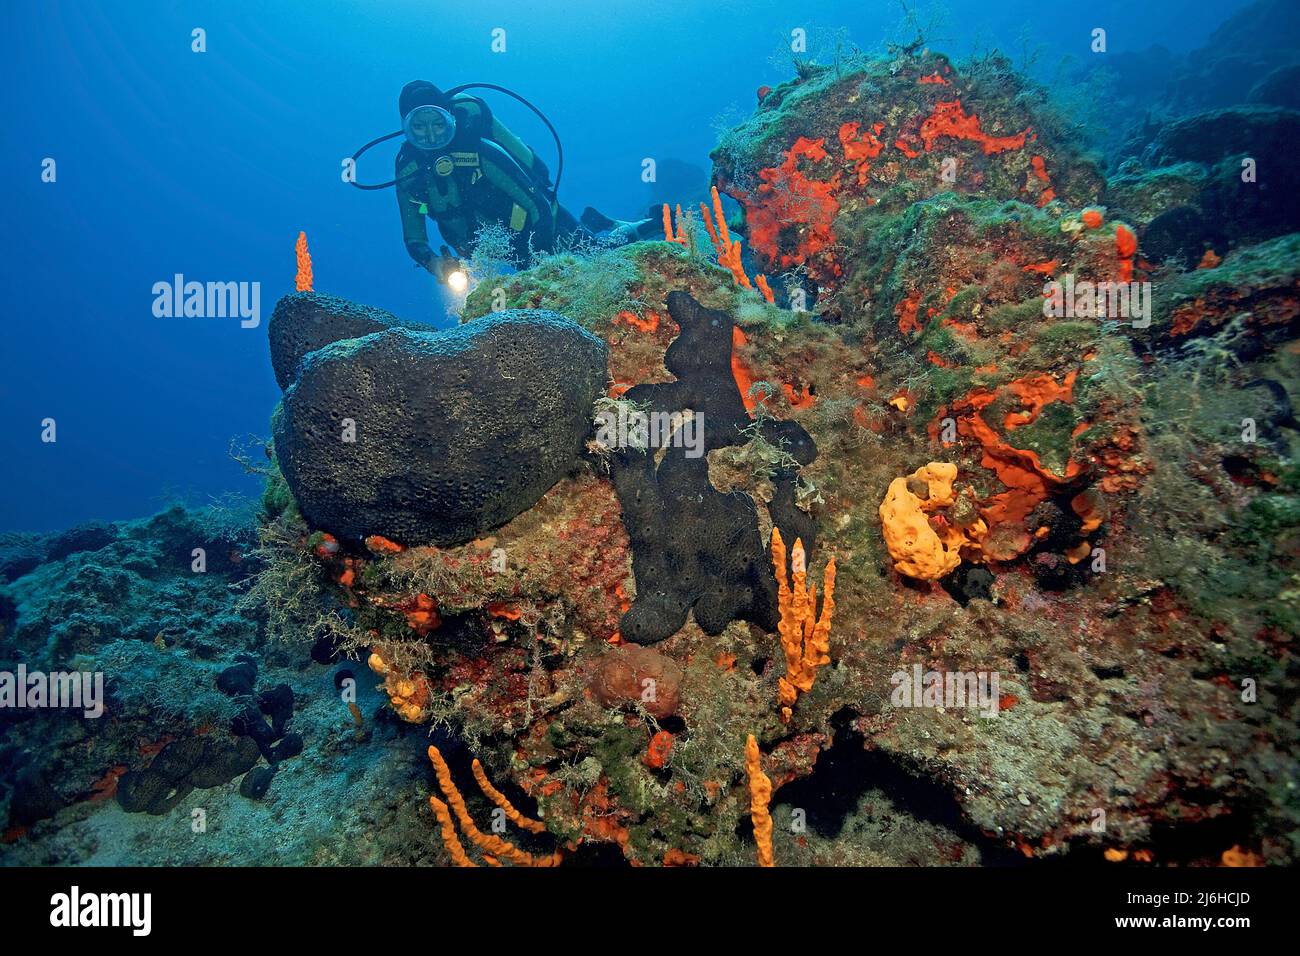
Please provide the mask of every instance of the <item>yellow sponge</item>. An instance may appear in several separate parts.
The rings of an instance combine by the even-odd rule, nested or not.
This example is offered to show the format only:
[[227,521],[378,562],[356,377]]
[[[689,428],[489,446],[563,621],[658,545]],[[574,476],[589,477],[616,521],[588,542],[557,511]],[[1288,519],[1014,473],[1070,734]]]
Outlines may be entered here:
[[879,509],[886,545],[899,573],[922,580],[938,580],[952,571],[960,564],[962,547],[976,546],[988,528],[980,519],[963,529],[945,520],[937,531],[930,521],[930,513],[954,503],[953,483],[957,474],[957,466],[951,463],[933,462],[918,469],[910,476],[893,480]]

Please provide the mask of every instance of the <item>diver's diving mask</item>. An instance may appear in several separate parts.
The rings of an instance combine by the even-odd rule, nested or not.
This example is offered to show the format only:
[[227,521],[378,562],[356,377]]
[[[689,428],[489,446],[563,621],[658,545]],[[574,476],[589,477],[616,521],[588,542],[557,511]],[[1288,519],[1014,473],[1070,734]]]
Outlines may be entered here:
[[416,148],[427,151],[441,149],[447,146],[455,136],[456,126],[455,117],[447,110],[433,105],[424,105],[411,110],[403,120],[403,129],[407,141]]

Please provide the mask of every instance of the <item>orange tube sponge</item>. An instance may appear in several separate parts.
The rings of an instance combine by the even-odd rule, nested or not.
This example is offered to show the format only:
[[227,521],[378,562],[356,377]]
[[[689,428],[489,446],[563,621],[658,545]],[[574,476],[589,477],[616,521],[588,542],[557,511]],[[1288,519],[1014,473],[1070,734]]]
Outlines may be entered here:
[[476,865],[467,855],[456,833],[454,824],[447,806],[435,796],[430,796],[430,804],[439,821],[441,836],[446,847],[455,865],[461,867],[475,867]]
[[713,218],[708,206],[704,202],[700,202],[700,206],[701,216],[714,247],[715,251],[721,254],[722,248],[718,234],[713,222]]
[[475,758],[472,763],[472,770],[476,780],[482,791],[491,801],[504,811],[508,819],[521,828],[535,834],[545,833],[545,826],[542,822],[532,820],[523,816],[509,801],[503,794],[495,789],[489,781],[479,760]]
[[771,553],[778,586],[779,633],[786,660],[786,675],[779,679],[778,692],[782,721],[788,724],[798,694],[808,692],[814,684],[817,669],[829,663],[829,636],[834,606],[833,598],[836,569],[833,556],[828,562],[824,576],[824,593],[820,617],[817,616],[816,586],[806,583],[806,558],[801,540],[797,539],[791,552],[791,568],[792,584],[786,581],[786,549],[778,528],[773,527]]
[[756,276],[755,282],[758,289],[766,301],[770,304],[774,303],[774,295],[766,279],[765,275],[760,274]]
[[757,847],[757,858],[759,867],[774,867],[772,840],[772,820],[769,810],[772,788],[771,781],[762,770],[759,749],[754,736],[749,734],[746,743],[746,770],[748,775],[751,800],[751,815]]
[[428,755],[434,767],[439,786],[466,836],[483,851],[503,858],[514,864],[524,866],[557,866],[561,857],[558,852],[541,857],[536,857],[516,847],[511,843],[497,836],[482,833],[473,822],[463,797],[452,780],[449,768],[436,746],[428,747]]
[[296,290],[300,292],[312,292],[313,281],[312,265],[307,243],[305,232],[300,231],[295,247],[297,263],[297,271],[295,280]]
[[724,250],[730,248],[732,244],[725,218],[719,193],[716,186],[711,186],[711,195],[719,239],[721,246]]
[[[977,544],[988,529],[982,520],[977,520],[964,529],[940,519],[938,531],[931,522],[929,513],[955,503],[952,485],[957,473],[956,464],[933,462],[916,470],[911,476],[893,479],[879,510],[886,544],[898,572],[922,580],[939,580],[960,565],[962,547]],[[913,488],[927,492],[924,499],[914,492]]]

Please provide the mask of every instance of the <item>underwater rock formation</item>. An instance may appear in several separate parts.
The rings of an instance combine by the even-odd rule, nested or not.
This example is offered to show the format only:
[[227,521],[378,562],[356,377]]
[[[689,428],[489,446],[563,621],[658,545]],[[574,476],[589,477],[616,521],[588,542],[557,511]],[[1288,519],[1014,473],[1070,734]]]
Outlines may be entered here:
[[715,179],[744,209],[746,235],[760,271],[779,272],[801,266],[824,291],[834,291],[854,269],[855,241],[876,221],[904,210],[913,202],[945,191],[1041,205],[1058,197],[1078,207],[1095,200],[1104,183],[1097,169],[1070,146],[1069,130],[1032,104],[1031,97],[1008,95],[1017,80],[999,69],[957,71],[943,55],[931,54],[922,57],[871,61],[852,71],[817,69],[765,92],[753,117],[726,134],[713,153]]
[[1132,112],[1180,113],[1223,107],[1245,102],[1269,102],[1269,87],[1259,88],[1270,77],[1296,64],[1300,42],[1300,15],[1291,0],[1259,0],[1234,12],[1210,34],[1203,46],[1188,53],[1163,86],[1152,84],[1148,89],[1133,92],[1158,95],[1156,103],[1143,104]]
[[[267,640],[266,621],[247,600],[251,579],[266,568],[256,541],[256,503],[240,499],[200,509],[175,507],[144,520],[115,522],[111,541],[103,545],[103,531],[30,536],[45,550],[86,545],[59,558],[48,558],[0,590],[0,672],[30,671],[103,673],[102,713],[92,720],[66,708],[0,706],[0,865],[70,865],[91,862],[117,865],[296,864],[338,859],[377,863],[428,830],[413,806],[393,833],[403,764],[392,761],[382,742],[397,735],[394,725],[369,720],[382,700],[366,680],[355,685],[357,716],[350,714],[324,669],[308,664],[308,646]],[[321,824],[278,828],[275,840],[266,839],[268,820],[290,816],[309,821],[341,791],[368,791],[362,801],[388,818],[385,837],[374,834],[368,811]],[[307,620],[333,607],[332,595],[304,593]],[[190,825],[199,808],[209,814],[209,839],[196,839]],[[205,571],[194,564],[196,548],[206,555]]]
[[395,328],[333,343],[307,355],[273,422],[277,461],[308,525],[354,544],[374,534],[405,545],[431,543],[446,546],[466,542],[529,508],[576,463],[590,429],[590,408],[607,381],[606,345],[555,312],[512,309],[468,326],[440,332]]
[[[665,352],[663,363],[676,381],[633,386],[624,398],[660,414],[692,409],[704,438],[694,457],[685,446],[664,448],[659,462],[654,449],[625,449],[613,455],[611,472],[632,547],[637,597],[624,617],[619,631],[626,639],[642,644],[657,643],[680,629],[690,611],[706,634],[719,634],[733,619],[748,620],[770,631],[776,627],[776,584],[760,534],[754,499],[740,491],[720,492],[710,484],[707,452],[748,442],[751,422],[731,369],[734,321],[726,312],[705,308],[685,292],[671,292],[666,298],[668,312],[682,331]],[[798,466],[813,462],[817,448],[802,425],[763,417],[755,427],[762,439],[787,454],[790,462],[777,481],[786,513],[772,515],[793,536],[804,535],[812,550],[812,522],[798,519],[792,501]]]
[[1269,157],[1295,154],[1300,148],[1300,111],[1257,106],[1221,109],[1183,118],[1162,126],[1138,162],[1130,159],[1122,168],[1134,182],[1120,182],[1106,194],[1120,201],[1135,194],[1149,204],[1162,193],[1158,185],[1181,183],[1182,203],[1164,206],[1140,233],[1142,254],[1156,262],[1176,256],[1187,269],[1197,266],[1207,248],[1221,258],[1233,245],[1264,240],[1300,229],[1300,174],[1291,163],[1269,162]]
[[1235,107],[1201,113],[1163,125],[1142,158],[1150,165],[1162,165],[1183,160],[1212,164],[1225,156],[1242,155],[1266,156],[1290,153],[1300,139],[1300,114],[1293,110],[1264,107]]
[[[1109,495],[1128,494],[1151,468],[1143,455],[1143,433],[1138,407],[1123,398],[1127,388],[1117,376],[1133,375],[1127,341],[1098,335],[1100,320],[1121,322],[1135,338],[1156,327],[1158,310],[1149,295],[1129,298],[1129,311],[1079,309],[1072,291],[1134,278],[1134,230],[1093,208],[1074,212],[1055,202],[1043,208],[942,193],[912,205],[905,213],[880,220],[855,259],[855,270],[838,296],[843,318],[869,328],[889,367],[876,386],[890,410],[869,423],[884,434],[900,430],[942,445],[944,457],[958,465],[963,481],[974,481],[973,514],[953,515],[968,529],[978,517],[987,527],[964,538],[963,555],[1003,562],[1063,542],[1034,510],[1048,502],[1071,521],[1074,496],[1094,482]],[[1068,543],[1078,562],[1083,547],[1077,534]],[[922,462],[911,458],[898,473],[907,474]],[[1092,375],[1099,362],[1114,372]]]

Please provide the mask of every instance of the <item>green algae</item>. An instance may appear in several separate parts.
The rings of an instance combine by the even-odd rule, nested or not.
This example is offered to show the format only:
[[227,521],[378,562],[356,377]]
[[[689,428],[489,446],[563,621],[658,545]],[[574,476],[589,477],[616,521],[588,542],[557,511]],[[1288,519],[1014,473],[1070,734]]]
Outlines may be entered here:
[[1045,406],[1034,421],[1011,430],[1008,434],[1007,443],[1016,448],[1035,452],[1042,466],[1056,476],[1065,477],[1073,449],[1073,433],[1082,418],[1072,405],[1058,401]]

